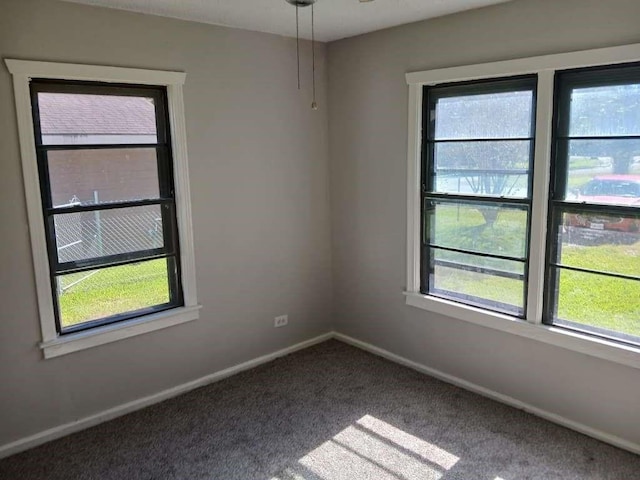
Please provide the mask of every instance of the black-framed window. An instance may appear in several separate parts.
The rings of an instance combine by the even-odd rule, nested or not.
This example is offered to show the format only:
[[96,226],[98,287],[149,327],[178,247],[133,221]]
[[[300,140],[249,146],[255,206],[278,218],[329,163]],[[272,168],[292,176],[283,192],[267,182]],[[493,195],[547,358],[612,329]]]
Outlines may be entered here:
[[640,345],[640,64],[621,65],[557,72],[555,91],[554,142],[552,170],[553,181],[550,193],[547,280],[544,322],[584,333]]
[[183,305],[170,133],[166,88],[161,87],[34,79],[30,84],[39,177],[57,331],[61,334],[79,331],[176,307]]
[[533,75],[424,87],[421,182],[422,187],[421,262],[421,293],[524,318],[526,309],[529,239],[534,153],[536,92],[537,77]]

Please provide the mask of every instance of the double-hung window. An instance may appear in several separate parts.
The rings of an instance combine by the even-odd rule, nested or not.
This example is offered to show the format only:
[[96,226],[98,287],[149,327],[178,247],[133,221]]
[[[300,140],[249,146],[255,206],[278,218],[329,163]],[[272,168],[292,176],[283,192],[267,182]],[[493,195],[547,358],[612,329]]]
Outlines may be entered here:
[[424,117],[429,119],[424,125],[422,153],[422,252],[421,289],[423,293],[522,317],[525,311],[528,257],[528,238],[532,175],[536,77],[515,78],[430,87],[424,89]]
[[407,74],[409,90],[407,304],[640,368],[640,44]]
[[546,322],[573,330],[640,345],[640,64],[629,65],[561,72],[556,77],[556,117],[554,137],[554,179],[550,205],[549,255]]
[[179,272],[178,244],[170,142],[165,90],[158,87],[32,80],[31,91],[35,139],[57,331],[60,335],[183,305]]
[[6,60],[14,82],[25,186],[42,332],[41,347],[48,358],[189,321],[198,318],[191,226],[186,148],[181,87],[185,74],[121,68]]

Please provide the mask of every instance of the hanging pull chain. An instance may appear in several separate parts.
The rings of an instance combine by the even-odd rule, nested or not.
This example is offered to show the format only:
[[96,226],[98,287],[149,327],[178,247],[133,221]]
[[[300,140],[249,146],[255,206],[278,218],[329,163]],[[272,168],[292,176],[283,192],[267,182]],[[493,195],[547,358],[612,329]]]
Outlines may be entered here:
[[313,97],[311,107],[313,110],[317,110],[318,106],[316,100],[316,96],[315,73],[315,46],[314,23],[314,4],[311,4],[311,19],[312,41],[312,81]]
[[297,64],[297,87],[300,91],[300,60],[299,37],[299,8],[297,3],[295,7],[296,9],[296,42]]

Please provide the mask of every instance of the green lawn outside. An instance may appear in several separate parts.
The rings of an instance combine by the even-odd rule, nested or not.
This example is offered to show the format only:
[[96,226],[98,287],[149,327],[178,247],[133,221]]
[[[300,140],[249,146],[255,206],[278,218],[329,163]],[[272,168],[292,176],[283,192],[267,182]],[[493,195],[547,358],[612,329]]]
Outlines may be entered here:
[[[87,321],[169,302],[166,260],[162,259],[100,270],[60,294],[60,307],[63,327]],[[637,282],[597,276],[577,272],[563,271],[560,278],[558,314],[560,318],[640,336],[640,292]],[[498,210],[494,223],[488,227],[482,212],[477,208],[442,204],[437,207],[437,215],[429,220],[435,222],[437,234],[434,242],[440,245],[467,250],[520,257],[524,252],[523,240],[526,227],[526,215],[520,210],[502,209]],[[523,306],[523,281],[438,266],[440,270],[437,287],[443,289],[518,306]],[[585,246],[562,244],[562,264],[635,275],[640,271],[640,241],[632,245],[613,245]],[[524,272],[521,263],[504,260],[477,257],[453,252],[437,251],[438,259],[470,264],[514,272]],[[86,276],[87,272],[64,276],[64,286]]]
[[[564,270],[560,276],[558,317],[563,319],[640,336],[640,286],[636,282]],[[521,212],[513,210],[501,210],[492,226],[487,226],[479,209],[452,206],[438,207],[435,223],[437,232],[435,240],[438,245],[506,255],[520,255],[519,239],[524,238],[526,220]],[[522,307],[524,294],[522,281],[444,267],[436,267],[440,270],[436,286],[438,288]],[[564,243],[562,247],[562,264],[632,275],[637,275],[640,270],[640,242],[630,245],[613,245],[581,246]],[[510,271],[521,271],[521,264],[509,261],[469,256],[459,253],[438,251],[435,258]]]
[[584,157],[570,157],[569,162],[569,169],[579,169],[596,168],[608,165],[607,164],[606,159],[604,162],[598,158]]
[[[169,292],[167,276],[167,263],[165,259],[160,259],[98,270],[91,276],[72,286],[59,296],[59,301],[62,327],[66,327],[87,321],[121,313],[140,309],[169,302]],[[86,272],[76,274],[66,275],[63,280],[63,285],[69,285],[73,282],[87,276]]]
[[510,305],[521,307],[523,306],[523,282],[519,280],[499,277],[491,277],[487,275],[473,272],[462,271],[457,269],[443,268],[437,268],[436,283],[435,287],[439,289],[460,293]]
[[[638,282],[571,271],[563,271],[560,276],[560,285],[558,313],[559,318],[597,327],[610,329],[633,335],[640,336],[640,289]],[[587,247],[563,245],[562,262],[572,266],[597,269],[636,276],[640,270],[640,241],[632,245],[604,245]]]
[[[524,257],[527,220],[526,210],[522,209],[486,207],[484,212],[479,208],[472,206],[461,206],[449,203],[443,203],[436,206],[435,215],[427,215],[427,231],[429,223],[435,223],[435,238],[430,239],[441,246],[486,253],[517,257]],[[496,215],[495,221],[492,226],[488,227],[485,216]]]

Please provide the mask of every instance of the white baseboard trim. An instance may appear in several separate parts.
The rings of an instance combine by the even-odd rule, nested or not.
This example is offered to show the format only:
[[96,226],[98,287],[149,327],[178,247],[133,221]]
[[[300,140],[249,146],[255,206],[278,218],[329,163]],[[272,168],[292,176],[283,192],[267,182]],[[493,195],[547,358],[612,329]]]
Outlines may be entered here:
[[609,444],[640,455],[640,445],[574,421],[531,405],[512,397],[494,391],[465,380],[415,362],[378,347],[338,332],[333,332],[333,338],[394,362],[443,381],[499,402],[522,410],[526,412]]
[[520,409],[544,419],[636,454],[640,454],[640,445],[541,409],[509,396],[494,391],[465,380],[415,362],[373,345],[338,332],[330,332],[294,345],[231,367],[143,398],[138,399],[78,420],[64,424],[4,445],[0,446],[0,458],[4,458],[48,442],[116,418],[209,384],[216,382],[233,375],[271,361],[275,359],[333,338],[417,371],[507,405]]
[[0,458],[4,458],[59,438],[91,427],[179,395],[200,387],[216,382],[233,375],[271,361],[275,359],[333,338],[334,334],[330,332],[277,351],[228,368],[203,377],[177,386],[109,409],[90,416],[49,429],[4,445],[0,446]]

